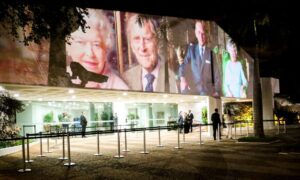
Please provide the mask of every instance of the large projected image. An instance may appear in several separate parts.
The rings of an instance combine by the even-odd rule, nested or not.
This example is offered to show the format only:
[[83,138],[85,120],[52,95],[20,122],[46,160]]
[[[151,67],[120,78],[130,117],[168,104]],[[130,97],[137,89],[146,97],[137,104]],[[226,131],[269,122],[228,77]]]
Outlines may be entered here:
[[207,27],[208,23],[204,21],[195,21],[194,27],[194,31],[197,42],[195,43],[191,43],[187,48],[185,56],[183,58],[183,62],[179,65],[180,88],[182,93],[195,94],[201,95],[220,96],[221,94],[221,83],[219,67],[217,60],[211,48],[208,43],[209,39],[207,33]]
[[66,43],[67,59],[67,72],[70,74],[72,83],[79,85],[82,87],[94,88],[107,89],[119,89],[124,90],[128,89],[127,85],[124,82],[117,74],[112,67],[109,61],[114,58],[115,54],[114,53],[116,49],[115,42],[115,33],[114,26],[108,17],[114,18],[112,13],[114,12],[89,9],[89,15],[85,19],[89,28],[84,33],[81,28],[80,28],[71,34],[71,41],[68,43]]
[[247,98],[248,82],[249,76],[247,79],[246,77],[247,73],[246,68],[247,70],[249,66],[249,62],[247,62],[247,59],[242,58],[241,53],[239,53],[237,45],[231,40],[233,39],[228,39],[226,44],[226,48],[227,52],[224,52],[223,61],[222,60],[223,66],[223,90],[224,96],[228,97],[243,98]]
[[166,53],[166,47],[165,49],[166,42],[163,42],[163,38],[161,34],[161,24],[162,18],[158,17],[141,15],[133,13],[126,13],[123,18],[125,26],[126,36],[123,40],[127,40],[127,48],[128,64],[128,69],[124,72],[123,76],[125,80],[129,85],[130,89],[139,91],[154,92],[165,92],[176,93],[178,92],[176,84],[175,74],[168,66],[168,57]]
[[[0,68],[0,82],[33,85],[41,85],[71,87],[152,92],[175,93],[221,97],[252,98],[253,76],[253,59],[230,38],[215,22],[162,16],[157,16],[134,13],[93,9],[88,9],[88,15],[84,16],[88,27],[84,32],[80,27],[72,32],[68,41],[61,43],[65,48],[56,48],[62,52],[50,51],[50,40],[44,40],[39,45],[32,43],[26,46],[2,36],[0,40],[1,45]],[[56,53],[60,54],[59,58],[54,59]]]

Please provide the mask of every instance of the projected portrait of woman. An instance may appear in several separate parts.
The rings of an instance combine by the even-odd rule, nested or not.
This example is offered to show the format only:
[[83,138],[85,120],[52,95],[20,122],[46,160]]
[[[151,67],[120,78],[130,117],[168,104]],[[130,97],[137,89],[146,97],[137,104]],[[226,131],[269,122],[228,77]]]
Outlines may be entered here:
[[71,34],[70,44],[66,43],[67,59],[67,72],[70,74],[72,83],[76,85],[76,84],[82,87],[94,88],[109,89],[121,89],[125,90],[129,88],[127,86],[124,82],[113,70],[109,62],[109,56],[115,49],[115,36],[113,26],[109,20],[107,16],[105,11],[99,10],[89,9],[89,14],[85,18],[88,27],[84,33],[80,28]]
[[227,63],[225,67],[224,88],[226,97],[246,98],[246,89],[248,85],[248,82],[245,76],[245,74],[242,65],[240,61],[238,61],[238,53],[236,44],[230,39],[229,39],[226,44],[226,48],[229,53],[230,59]]

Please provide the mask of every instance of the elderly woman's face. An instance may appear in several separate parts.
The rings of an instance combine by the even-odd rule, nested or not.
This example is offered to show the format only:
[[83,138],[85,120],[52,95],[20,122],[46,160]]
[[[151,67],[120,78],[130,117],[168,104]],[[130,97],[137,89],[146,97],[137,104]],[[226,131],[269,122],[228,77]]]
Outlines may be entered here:
[[106,49],[103,37],[102,37],[100,32],[97,28],[93,27],[90,27],[90,29],[87,29],[85,34],[79,29],[71,34],[71,44],[66,46],[67,54],[73,59],[71,60],[80,63],[87,70],[92,72],[101,74],[104,68],[106,61]]
[[228,50],[228,51],[230,55],[230,57],[232,61],[236,61],[237,59],[237,49],[235,45],[233,45],[229,47]]

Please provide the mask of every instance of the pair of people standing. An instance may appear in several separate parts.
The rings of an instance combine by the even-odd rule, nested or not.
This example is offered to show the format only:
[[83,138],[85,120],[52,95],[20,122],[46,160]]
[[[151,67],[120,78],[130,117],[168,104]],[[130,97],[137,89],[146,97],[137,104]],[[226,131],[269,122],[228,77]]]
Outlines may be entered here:
[[189,131],[192,132],[192,127],[194,116],[190,109],[188,114],[185,111],[183,116],[181,110],[179,114],[178,124],[180,129],[180,133],[181,133],[183,128],[184,128],[184,133],[189,133]]

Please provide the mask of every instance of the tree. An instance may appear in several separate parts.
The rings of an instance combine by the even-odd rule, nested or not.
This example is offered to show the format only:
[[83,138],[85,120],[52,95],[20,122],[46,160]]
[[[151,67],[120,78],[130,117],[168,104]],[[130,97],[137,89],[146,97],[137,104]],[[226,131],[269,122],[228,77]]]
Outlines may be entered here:
[[0,95],[0,124],[2,124],[0,127],[0,138],[7,138],[8,136],[12,137],[18,134],[13,133],[11,132],[16,132],[16,128],[13,128],[13,124],[15,124],[16,120],[16,113],[24,111],[24,104],[20,101],[11,96],[6,92],[1,92]]
[[26,1],[2,1],[0,4],[0,21],[2,28],[6,30],[5,34],[0,34],[0,36],[6,36],[8,33],[13,39],[28,45],[31,43],[35,43],[40,44],[43,39],[50,40],[50,51],[48,75],[48,84],[52,86],[65,86],[70,84],[68,76],[66,73],[66,61],[65,44],[69,39],[72,32],[80,27],[84,32],[87,27],[84,18],[88,13],[87,8],[80,8],[73,6],[65,6],[53,3],[54,2],[46,3],[34,3]]

